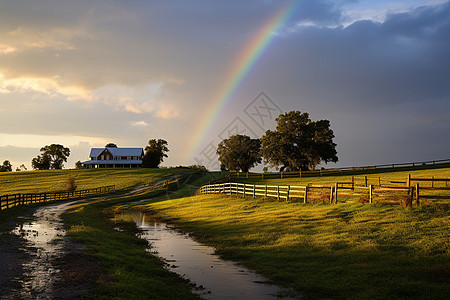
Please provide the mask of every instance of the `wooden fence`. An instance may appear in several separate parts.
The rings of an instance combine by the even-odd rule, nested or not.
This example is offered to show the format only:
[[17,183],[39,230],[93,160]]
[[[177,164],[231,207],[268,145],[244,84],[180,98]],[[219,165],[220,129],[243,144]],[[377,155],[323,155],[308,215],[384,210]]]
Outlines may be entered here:
[[0,210],[8,209],[9,208],[20,205],[25,205],[34,203],[47,202],[58,200],[64,200],[85,197],[100,195],[115,192],[115,184],[110,186],[105,186],[91,189],[79,190],[72,192],[64,192],[42,193],[20,193],[16,194],[4,195],[0,196]]
[[343,175],[348,175],[371,172],[383,172],[395,170],[397,171],[406,170],[434,167],[441,167],[450,166],[450,159],[446,159],[442,160],[426,161],[419,162],[403,163],[379,165],[356,167],[349,167],[329,169],[322,169],[311,171],[283,172],[250,173],[234,172],[230,173],[231,178],[259,178],[263,179],[290,178],[313,177]]
[[338,182],[333,185],[315,185],[309,184],[305,186],[299,186],[289,185],[285,186],[273,185],[258,185],[230,182],[226,183],[213,184],[202,186],[198,191],[199,194],[215,194],[220,193],[230,195],[234,194],[239,195],[255,197],[273,198],[279,200],[297,200],[304,203],[318,202],[327,203],[333,203],[344,202],[375,203],[398,204],[408,206],[412,206],[414,202],[418,205],[421,204],[434,204],[421,202],[421,199],[443,199],[450,200],[450,192],[445,195],[428,194],[424,194],[424,191],[450,191],[450,188],[428,187],[422,187],[417,183],[413,186],[384,186],[371,184],[366,186],[356,185],[352,182]]

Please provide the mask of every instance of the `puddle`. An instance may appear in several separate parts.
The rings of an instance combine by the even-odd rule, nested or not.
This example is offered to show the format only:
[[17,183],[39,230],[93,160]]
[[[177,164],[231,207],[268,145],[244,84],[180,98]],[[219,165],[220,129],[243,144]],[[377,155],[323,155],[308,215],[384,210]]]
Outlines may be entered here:
[[[193,291],[206,299],[280,299],[280,295],[292,295],[294,291],[287,289],[282,289],[275,285],[269,284],[267,279],[233,262],[224,260],[214,253],[214,248],[203,245],[195,241],[186,234],[172,228],[166,224],[149,221],[151,219],[143,213],[130,211],[121,214],[118,218],[123,219],[133,220],[142,231],[140,237],[146,239],[151,243],[151,247],[150,251],[166,261],[170,270],[189,280],[194,283],[198,287]],[[282,299],[295,299],[293,298],[283,297]]]
[[16,279],[22,287],[13,292],[13,295],[8,296],[4,299],[27,298],[48,299],[52,299],[52,287],[60,270],[53,267],[55,260],[62,256],[63,247],[62,238],[65,234],[60,216],[64,210],[75,202],[69,202],[60,204],[42,207],[37,209],[32,218],[32,221],[24,221],[24,223],[17,226],[10,232],[23,238],[27,241],[26,246],[22,250],[32,258],[22,266],[24,271],[23,276]]

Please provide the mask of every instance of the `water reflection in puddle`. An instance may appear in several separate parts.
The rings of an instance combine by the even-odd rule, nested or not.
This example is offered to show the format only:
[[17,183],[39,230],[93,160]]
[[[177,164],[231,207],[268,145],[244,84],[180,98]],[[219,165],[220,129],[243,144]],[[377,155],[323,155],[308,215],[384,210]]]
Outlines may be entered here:
[[33,220],[16,226],[11,233],[23,237],[27,242],[27,247],[22,250],[32,258],[22,266],[24,271],[23,276],[16,279],[21,285],[21,290],[13,291],[12,295],[5,296],[5,299],[15,299],[19,298],[36,299],[51,299],[52,285],[60,270],[53,268],[53,261],[57,259],[62,255],[63,245],[59,242],[65,233],[60,215],[73,202],[59,204],[46,206],[37,209],[33,216]]
[[[287,294],[292,294],[291,290],[283,290],[276,286],[267,283],[268,279],[232,262],[224,260],[214,254],[214,249],[199,243],[190,238],[187,234],[180,232],[163,223],[158,223],[150,220],[150,218],[144,214],[139,212],[127,212],[127,218],[131,218],[142,231],[141,237],[149,241],[152,247],[150,251],[154,252],[168,263],[170,269],[174,272],[196,284],[197,287],[204,287],[204,289],[195,291],[204,298],[209,299],[277,299],[277,295]],[[285,297],[282,299],[294,299]]]

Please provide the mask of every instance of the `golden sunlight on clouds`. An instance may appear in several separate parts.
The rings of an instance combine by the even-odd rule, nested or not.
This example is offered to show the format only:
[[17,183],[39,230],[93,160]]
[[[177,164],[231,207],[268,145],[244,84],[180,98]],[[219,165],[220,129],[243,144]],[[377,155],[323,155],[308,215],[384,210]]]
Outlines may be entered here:
[[103,144],[109,143],[106,138],[96,137],[75,136],[51,135],[45,135],[23,134],[10,134],[0,133],[0,147],[5,146],[25,147],[32,148],[39,148],[46,145],[53,144],[72,145],[76,145],[82,142],[87,142],[92,145]]
[[77,36],[85,35],[85,32],[75,29],[69,29],[57,28],[46,31],[30,28],[19,27],[16,30],[8,32],[4,38],[8,46],[15,49],[15,51],[23,51],[30,48],[42,48],[62,50],[71,50],[75,48],[70,42],[71,39]]
[[0,93],[19,92],[34,92],[41,93],[52,96],[53,95],[58,95],[65,96],[67,100],[71,101],[76,100],[92,101],[92,97],[90,95],[90,91],[82,87],[70,86],[62,84],[59,76],[36,78],[38,77],[24,77],[9,79],[3,79],[6,77],[0,73]]
[[137,127],[147,127],[149,124],[147,122],[143,121],[138,121],[134,122],[131,122],[131,125]]
[[158,117],[164,119],[170,119],[177,118],[179,115],[179,110],[172,104],[162,104],[156,115]]
[[4,44],[0,44],[0,54],[7,54],[12,53],[18,50],[18,49],[12,46]]

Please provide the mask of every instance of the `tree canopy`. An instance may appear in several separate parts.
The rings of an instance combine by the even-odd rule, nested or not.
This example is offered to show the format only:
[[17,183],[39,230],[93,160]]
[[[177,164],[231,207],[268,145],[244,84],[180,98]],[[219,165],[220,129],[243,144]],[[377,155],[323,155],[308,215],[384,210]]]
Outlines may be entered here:
[[117,148],[118,146],[114,143],[109,143],[105,145],[105,148]]
[[149,140],[148,145],[145,147],[145,151],[143,159],[143,167],[148,168],[158,168],[161,162],[162,164],[164,157],[168,157],[169,156],[165,153],[169,151],[168,147],[167,149],[168,142],[162,139],[155,140],[157,139],[153,139]]
[[12,170],[12,166],[9,160],[5,160],[1,166],[0,164],[0,172],[11,172]]
[[32,159],[32,165],[33,169],[43,170],[54,169],[62,169],[64,165],[62,164],[67,161],[67,158],[70,154],[70,149],[62,145],[56,144],[52,144],[42,147],[40,150],[42,155],[39,155],[35,158]]
[[328,162],[338,162],[336,144],[333,142],[334,134],[330,127],[330,120],[323,120],[313,121],[309,118],[309,114],[298,111],[292,111],[281,115],[276,118],[277,126],[275,131],[267,130],[265,134],[261,139],[262,147],[262,156],[266,162],[275,167],[281,166],[280,171],[287,169],[292,171],[301,170],[313,170],[321,161]]
[[257,164],[261,162],[261,156],[260,151],[261,147],[261,143],[259,139],[251,139],[249,136],[238,134],[231,136],[227,139],[225,139],[218,144],[217,154],[219,155],[219,160],[221,164],[221,170],[223,166],[229,170],[246,172]]

